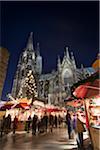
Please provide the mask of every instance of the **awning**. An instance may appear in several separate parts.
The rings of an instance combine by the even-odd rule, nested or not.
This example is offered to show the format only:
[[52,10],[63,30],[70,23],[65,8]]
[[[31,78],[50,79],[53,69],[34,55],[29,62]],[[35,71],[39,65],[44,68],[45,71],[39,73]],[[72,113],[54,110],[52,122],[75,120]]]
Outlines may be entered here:
[[31,101],[33,100],[25,98],[22,98],[18,99],[19,104],[20,103],[24,103],[31,104]]
[[48,112],[57,112],[62,111],[60,109],[56,108],[49,108],[45,110]]
[[30,105],[26,104],[28,103],[22,103],[16,104],[8,103],[8,102],[4,104],[0,109],[1,111],[5,111],[7,109],[19,108],[26,109],[30,109]]
[[7,109],[12,109],[10,108],[14,105],[12,104],[8,103],[10,104],[3,104],[5,105],[1,106],[0,111],[5,111]]
[[77,87],[73,93],[74,96],[78,98],[86,98],[95,96],[100,94],[99,90],[100,92],[99,83],[100,85],[100,80],[98,79],[95,80],[95,81],[91,83],[89,82],[86,83]]
[[29,105],[26,103],[21,103],[17,104],[14,108],[19,108],[26,109],[30,109],[30,105]]
[[71,97],[67,97],[69,98],[64,99],[64,102],[72,101],[76,98]]
[[85,79],[78,82],[74,84],[71,88],[72,92],[78,87],[81,85],[83,85],[88,82],[92,83],[93,82],[97,79],[99,79],[99,71],[96,71],[95,73]]
[[83,100],[79,99],[81,100],[76,100],[78,99],[75,100],[66,102],[66,105],[73,107],[77,107],[75,108],[83,106]]
[[44,107],[44,103],[40,101],[36,100],[33,102],[33,105],[37,106]]

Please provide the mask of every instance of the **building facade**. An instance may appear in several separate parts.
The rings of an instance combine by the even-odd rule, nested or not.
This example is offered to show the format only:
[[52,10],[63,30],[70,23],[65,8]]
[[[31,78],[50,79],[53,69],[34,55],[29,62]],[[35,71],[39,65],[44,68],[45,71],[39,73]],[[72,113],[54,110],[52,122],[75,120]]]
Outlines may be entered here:
[[[61,103],[62,103],[63,99],[66,97],[70,96],[71,93],[70,88],[73,84],[84,78],[86,78],[86,76],[91,74],[91,72],[87,69],[83,67],[83,64],[80,69],[77,68],[73,52],[72,51],[70,55],[69,52],[68,47],[66,47],[64,54],[63,60],[62,61],[58,55],[57,68],[57,70],[47,74],[42,74],[42,57],[40,54],[40,47],[38,42],[36,48],[34,48],[33,43],[33,34],[31,31],[29,38],[28,37],[28,42],[25,49],[21,53],[17,67],[17,69],[13,84],[12,91],[12,96],[16,98],[16,97],[20,97],[20,91],[22,91],[26,76],[27,72],[31,69],[34,76],[37,88],[37,96],[40,98],[47,98],[49,104],[53,104],[57,105]],[[26,96],[25,91],[24,89],[21,96],[24,97]]]
[[5,80],[6,76],[8,63],[9,57],[9,53],[7,49],[2,47],[0,47],[0,100],[1,98],[2,92]]

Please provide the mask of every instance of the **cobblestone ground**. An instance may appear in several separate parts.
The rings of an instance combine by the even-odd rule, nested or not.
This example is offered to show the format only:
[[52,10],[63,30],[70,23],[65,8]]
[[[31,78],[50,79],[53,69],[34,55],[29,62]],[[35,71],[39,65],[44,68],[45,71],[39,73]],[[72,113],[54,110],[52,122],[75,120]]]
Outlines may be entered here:
[[[57,128],[59,129],[54,129],[52,134],[51,132],[50,134],[49,130],[48,133],[44,133],[40,135],[33,136],[31,133],[30,131],[30,133],[22,132],[16,132],[16,134],[14,135],[11,133],[4,137],[0,140],[0,150],[68,150],[77,149],[77,144],[75,138],[70,140],[68,138],[67,132],[66,128]],[[86,132],[84,136],[85,140],[85,150],[88,145],[89,141],[88,142],[87,138],[88,140]],[[88,148],[89,150],[89,147]]]

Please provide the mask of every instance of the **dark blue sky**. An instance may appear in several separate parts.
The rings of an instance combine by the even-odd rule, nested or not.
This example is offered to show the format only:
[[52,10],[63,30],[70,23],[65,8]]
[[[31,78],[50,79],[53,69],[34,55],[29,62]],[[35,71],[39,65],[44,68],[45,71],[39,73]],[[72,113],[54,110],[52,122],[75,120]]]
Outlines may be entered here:
[[41,2],[37,1],[37,2],[32,1],[28,2],[16,2],[1,2],[1,31],[0,35],[1,35],[0,45],[7,48],[10,53],[10,57],[7,76],[3,92],[3,99],[5,99],[5,92],[9,93],[11,89],[12,83],[13,78],[15,73],[19,55],[25,47],[29,33],[32,31],[34,32],[34,46],[38,42],[40,42],[41,55],[43,56],[43,72],[50,72],[51,70],[56,68],[57,57],[58,53],[62,58],[63,56],[65,46],[69,46],[69,51],[73,51],[76,59],[77,66],[80,67],[80,64],[83,63],[85,67],[91,66],[92,63],[95,59],[99,50],[99,2],[94,1],[79,1],[75,2],[69,1],[71,2],[65,1],[61,2],[61,1],[56,2],[50,1]]

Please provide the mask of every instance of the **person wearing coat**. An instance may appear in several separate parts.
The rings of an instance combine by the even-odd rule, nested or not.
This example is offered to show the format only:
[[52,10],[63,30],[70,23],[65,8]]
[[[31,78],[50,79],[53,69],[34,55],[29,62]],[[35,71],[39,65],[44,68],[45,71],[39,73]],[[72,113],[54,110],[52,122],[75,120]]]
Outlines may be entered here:
[[27,133],[29,133],[31,122],[31,116],[28,117],[27,126]]
[[18,119],[16,115],[13,122],[13,133],[14,135],[17,128],[18,123]]
[[51,113],[49,116],[49,121],[50,131],[53,132],[54,119],[53,115]]
[[43,123],[45,131],[47,132],[48,124],[48,117],[46,113],[45,113],[43,117]]
[[71,115],[70,116],[69,109],[66,116],[66,121],[68,132],[69,139],[71,139],[72,124]]
[[81,150],[83,147],[83,132],[85,132],[86,131],[82,122],[79,117],[79,115],[77,115],[76,127],[75,131],[77,134],[77,140],[76,138],[77,142],[78,148],[79,149]]
[[38,119],[37,115],[34,115],[32,122],[32,134],[36,135],[37,123]]

